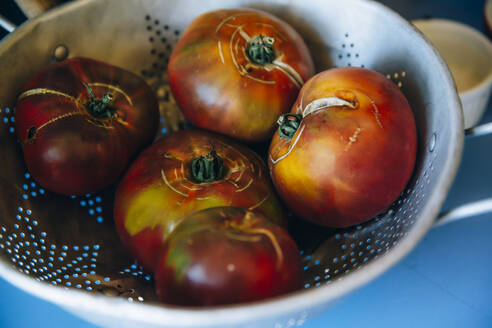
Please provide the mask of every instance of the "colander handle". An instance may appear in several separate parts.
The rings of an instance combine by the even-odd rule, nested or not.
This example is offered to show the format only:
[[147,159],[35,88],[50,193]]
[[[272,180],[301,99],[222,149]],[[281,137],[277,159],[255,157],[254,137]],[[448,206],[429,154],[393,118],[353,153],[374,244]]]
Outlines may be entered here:
[[485,135],[490,134],[492,133],[492,122],[488,122],[490,123],[487,123],[470,128],[465,130],[465,135],[468,136],[481,136]]
[[439,215],[435,222],[434,227],[453,222],[458,220],[483,214],[487,213],[492,212],[492,198],[487,198],[482,200],[469,203],[459,206],[443,213]]
[[[58,5],[64,1],[62,0],[15,0],[15,1],[20,9],[25,14],[27,18],[31,18],[36,16]],[[0,14],[0,27],[10,33],[16,28],[16,25],[11,22],[6,18]]]
[[[467,218],[487,213],[492,212],[492,197],[481,200],[468,203],[449,210],[440,214],[436,220],[434,226],[435,227],[448,223]],[[470,137],[478,137],[487,135],[492,133],[492,122],[488,122],[465,130],[465,136]]]
[[11,32],[16,28],[16,25],[11,22],[7,19],[1,15],[0,16],[0,27],[1,27],[6,30],[6,31],[10,33]]
[[[18,6],[26,16],[26,17],[31,18],[40,14],[60,4],[63,0],[15,0]],[[10,33],[16,28],[16,25],[11,22],[6,18],[0,14],[0,27]]]
[[28,18],[34,17],[58,5],[63,1],[59,0],[15,0],[18,6],[24,13]]

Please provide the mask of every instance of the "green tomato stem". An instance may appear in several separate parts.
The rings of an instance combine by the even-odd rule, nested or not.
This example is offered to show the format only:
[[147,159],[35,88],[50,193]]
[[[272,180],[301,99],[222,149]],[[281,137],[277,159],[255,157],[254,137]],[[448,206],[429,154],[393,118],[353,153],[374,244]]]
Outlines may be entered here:
[[302,117],[300,114],[287,113],[280,116],[277,122],[279,126],[278,132],[279,132],[280,137],[285,138],[291,140],[298,129],[299,128]]
[[197,157],[192,160],[191,167],[191,172],[192,180],[198,183],[213,182],[221,179],[223,175],[223,162],[222,158],[217,155],[215,149],[212,149],[208,155],[202,156]]
[[89,100],[85,105],[89,113],[93,116],[97,118],[112,118],[114,114],[115,109],[110,106],[113,99],[113,94],[109,93],[104,94],[103,98],[98,98],[100,99],[95,98],[93,91],[87,83],[82,83],[86,87],[89,94]]
[[270,63],[272,63],[275,58],[274,47],[273,49],[274,38],[265,36],[261,34],[255,37],[248,42],[247,49],[247,53],[250,60],[254,63],[258,65],[264,65]]

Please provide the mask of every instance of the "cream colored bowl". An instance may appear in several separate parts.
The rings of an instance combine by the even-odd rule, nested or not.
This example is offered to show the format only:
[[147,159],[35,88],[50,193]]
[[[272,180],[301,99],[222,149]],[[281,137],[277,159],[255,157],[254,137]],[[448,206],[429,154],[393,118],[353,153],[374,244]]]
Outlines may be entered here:
[[429,40],[439,52],[447,64],[454,78],[463,107],[465,122],[465,128],[469,128],[474,126],[479,122],[485,111],[492,88],[492,43],[480,32],[464,24],[444,19],[413,20],[412,22]]

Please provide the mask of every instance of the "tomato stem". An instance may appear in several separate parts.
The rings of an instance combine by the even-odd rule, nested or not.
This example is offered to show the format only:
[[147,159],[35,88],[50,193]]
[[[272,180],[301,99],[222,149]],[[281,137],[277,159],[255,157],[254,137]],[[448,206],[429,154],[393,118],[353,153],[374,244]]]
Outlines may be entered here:
[[277,122],[279,126],[279,129],[278,129],[280,137],[285,138],[291,140],[298,129],[299,128],[302,117],[300,114],[287,113],[280,116]]
[[273,37],[264,36],[260,34],[255,37],[248,42],[247,49],[247,53],[250,60],[254,63],[260,65],[264,65],[270,63],[272,63],[275,58],[274,47],[273,49],[273,44],[275,40]]
[[209,154],[192,159],[191,168],[191,172],[192,178],[195,182],[200,183],[216,181],[222,179],[223,167],[223,162],[222,158],[217,155],[216,151],[212,148]]
[[103,98],[96,98],[91,87],[85,82],[82,84],[86,87],[89,94],[89,99],[85,105],[89,113],[93,116],[97,118],[112,118],[114,114],[115,109],[110,106],[113,99],[113,94],[109,93],[104,94]]

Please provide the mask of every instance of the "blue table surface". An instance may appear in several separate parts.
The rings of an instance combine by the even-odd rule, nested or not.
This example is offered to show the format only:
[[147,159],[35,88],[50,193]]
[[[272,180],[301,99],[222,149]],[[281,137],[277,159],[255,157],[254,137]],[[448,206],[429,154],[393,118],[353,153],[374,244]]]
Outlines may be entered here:
[[[364,326],[381,328],[408,327],[475,327],[492,327],[492,244],[490,240],[492,229],[492,212],[483,215],[445,225],[432,229],[413,251],[403,260],[384,274],[364,287],[351,294],[325,313],[315,318],[309,318],[303,326],[309,328],[342,327],[360,327]],[[19,327],[82,327],[89,328],[94,326],[52,304],[23,292],[0,278],[0,328]],[[492,135],[476,138],[466,138],[463,158],[456,178],[444,205],[443,210],[476,200],[492,197]],[[451,19],[465,23],[483,32],[482,11],[485,1],[449,0],[404,0],[396,1],[384,0],[383,2],[410,20],[425,17],[437,17]],[[481,123],[492,122],[492,102],[490,102]],[[0,10],[8,10],[8,5],[1,4]],[[23,21],[17,15],[13,20]],[[8,17],[6,12],[0,13]]]

